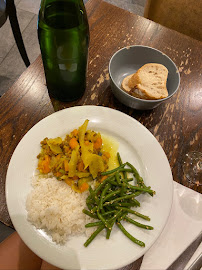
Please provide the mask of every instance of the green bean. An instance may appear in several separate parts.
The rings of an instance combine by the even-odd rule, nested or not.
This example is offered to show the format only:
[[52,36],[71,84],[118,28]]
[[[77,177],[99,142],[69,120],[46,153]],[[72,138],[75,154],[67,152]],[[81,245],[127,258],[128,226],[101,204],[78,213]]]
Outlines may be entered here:
[[96,212],[98,207],[99,206],[94,206],[90,211],[92,214]]
[[87,215],[95,219],[97,219],[97,215],[94,215],[89,211],[85,209],[83,209],[82,212]]
[[108,182],[114,186],[117,186],[118,185],[116,181],[114,180],[109,180]]
[[96,194],[92,188],[93,187],[89,186],[89,190],[91,197],[96,203],[97,204],[99,204],[99,202],[98,198]]
[[123,197],[126,189],[126,184],[124,182],[121,187],[121,189],[120,196]]
[[114,178],[113,174],[112,176],[107,177],[103,182],[99,184],[99,185],[94,191],[95,194],[97,194],[102,188],[109,180],[114,179]]
[[114,210],[111,210],[109,211],[104,213],[103,216],[105,216],[113,214],[118,211]]
[[141,177],[136,169],[131,163],[127,162],[126,163],[132,170],[135,177],[137,181],[138,186],[139,185],[143,185],[142,186],[146,187],[144,183],[143,178]]
[[[142,178],[137,171],[134,166],[129,163],[123,163],[121,157],[119,153],[117,153],[117,156],[120,166],[112,170],[105,172],[101,173],[101,175],[106,175],[107,177],[103,182],[98,185],[98,187],[93,190],[90,186],[89,190],[90,194],[86,200],[86,204],[89,210],[84,209],[83,212],[93,218],[98,220],[95,222],[91,222],[85,225],[86,228],[97,226],[96,230],[88,239],[84,244],[84,246],[88,246],[97,235],[101,231],[106,227],[106,238],[109,239],[113,227],[115,223],[127,237],[135,243],[141,246],[146,246],[143,242],[130,235],[119,221],[124,220],[144,229],[151,230],[154,228],[138,222],[128,217],[128,213],[131,213],[142,218],[146,220],[150,220],[150,218],[130,208],[140,206],[140,202],[134,198],[137,197],[141,194],[148,193],[153,196],[155,192],[145,185]],[[138,185],[134,186],[128,183],[134,179],[136,179]],[[133,178],[127,178],[127,172],[132,173]],[[130,168],[125,168],[126,164]]]
[[120,165],[124,164],[123,163],[119,152],[117,152],[117,157],[119,164]]
[[[117,154],[118,161],[121,166],[123,163],[119,152]],[[127,172],[125,171],[123,171],[123,174],[124,178],[127,178]]]
[[120,176],[118,172],[115,173],[115,178],[117,182],[118,185],[121,185]]
[[[100,209],[101,214],[103,215],[105,212],[105,210],[104,209]],[[99,207],[99,206],[98,205],[98,207]]]
[[123,211],[121,210],[119,210],[112,218],[107,221],[111,224],[111,230],[107,229],[107,231],[106,238],[109,239],[110,237],[111,232],[114,225],[114,224],[119,217],[121,216]]
[[136,196],[134,197],[137,197],[144,192],[140,191],[137,191],[135,192]]
[[91,194],[87,197],[86,202],[88,203],[92,203],[93,202],[93,198],[92,200]]
[[120,170],[121,169],[126,165],[125,163],[123,164],[118,167],[114,169],[109,171],[103,172],[102,171],[101,175],[105,176],[103,175],[108,175]]
[[[112,229],[111,230],[107,229],[106,239],[109,239],[111,234]],[[115,218],[111,224],[111,228],[113,228],[114,225],[116,221]]]
[[94,233],[93,231],[93,233],[87,240],[84,244],[85,247],[87,247],[94,239],[105,227],[104,225],[100,225]]
[[[122,210],[116,211],[118,210],[114,210],[113,213],[115,213],[110,219],[106,220],[109,224],[112,222],[116,221],[116,219],[120,216],[123,211]],[[85,226],[86,228],[102,225],[103,223],[102,221],[98,221],[96,222],[87,223]]]
[[102,209],[103,209],[103,202],[105,195],[107,191],[111,186],[109,183],[107,183],[102,192],[100,197],[99,208]]
[[130,222],[130,223],[142,228],[149,230],[153,230],[154,228],[151,226],[147,226],[149,225],[142,224],[128,217],[125,217],[125,220],[129,222]]
[[107,220],[105,219],[99,211],[100,210],[97,210],[97,214],[98,218],[102,221],[106,228],[107,227],[110,231],[111,229],[111,227]]
[[120,170],[119,168],[119,172],[126,172],[133,173],[133,170],[131,169],[125,168],[121,168]]
[[129,182],[133,180],[133,178],[123,178],[122,181],[126,181]]
[[91,211],[93,207],[94,206],[90,203],[86,202],[86,204],[89,210]]
[[105,206],[105,210],[106,208],[107,212],[104,213],[106,214],[108,212],[113,211],[115,209],[113,207],[109,206]]
[[115,215],[108,220],[109,223],[113,221],[114,220],[118,219],[121,215],[123,212],[123,210],[121,209],[115,213]]
[[140,207],[140,202],[134,198],[133,197],[130,201],[130,202],[132,205]]
[[142,247],[145,247],[145,243],[139,240],[134,237],[128,232],[127,231],[120,222],[118,222],[116,223],[120,230],[132,241]]
[[135,192],[134,194],[131,194],[120,197],[115,199],[108,202],[105,202],[104,205],[114,204],[112,203],[116,202],[121,201],[123,200],[132,198],[136,196]]
[[121,190],[119,189],[115,191],[114,191],[111,193],[105,196],[105,197],[103,201],[104,202],[108,200],[112,197],[120,193]]
[[97,226],[103,225],[103,222],[102,221],[98,221],[96,222],[88,223],[84,226],[87,228]]
[[118,220],[119,223],[120,221],[125,219],[125,217],[129,214],[127,212],[123,214]]
[[140,203],[137,201],[133,201],[135,202],[129,201],[131,202],[121,202],[113,204],[114,206],[129,207],[140,206]]
[[156,194],[154,193],[156,192],[150,189],[138,186],[134,186],[128,183],[127,182],[127,187],[129,187],[131,189],[140,191],[148,193],[152,195]]
[[116,206],[118,207],[115,208],[120,209],[121,209],[128,212],[129,213],[131,213],[146,220],[150,221],[150,218],[149,217],[142,214],[136,211],[123,207]]

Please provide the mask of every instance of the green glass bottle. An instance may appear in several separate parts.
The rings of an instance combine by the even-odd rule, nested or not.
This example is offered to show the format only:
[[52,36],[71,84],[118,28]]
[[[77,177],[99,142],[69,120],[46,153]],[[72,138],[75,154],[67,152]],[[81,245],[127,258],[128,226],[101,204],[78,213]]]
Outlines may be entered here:
[[38,20],[38,35],[44,68],[47,86],[50,95],[60,101],[71,101],[80,98],[84,93],[86,85],[86,75],[89,40],[89,28],[88,21],[84,4],[82,0],[42,0]]

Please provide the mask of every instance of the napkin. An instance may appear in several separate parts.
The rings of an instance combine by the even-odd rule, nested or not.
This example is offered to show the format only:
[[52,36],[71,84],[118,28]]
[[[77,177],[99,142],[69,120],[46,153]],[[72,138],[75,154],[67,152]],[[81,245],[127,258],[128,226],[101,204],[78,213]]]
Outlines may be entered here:
[[159,238],[157,240],[144,256],[141,266],[140,270],[164,270],[168,268],[186,249],[199,235],[202,230],[202,195],[174,181],[174,191],[173,202],[171,212],[165,227]]

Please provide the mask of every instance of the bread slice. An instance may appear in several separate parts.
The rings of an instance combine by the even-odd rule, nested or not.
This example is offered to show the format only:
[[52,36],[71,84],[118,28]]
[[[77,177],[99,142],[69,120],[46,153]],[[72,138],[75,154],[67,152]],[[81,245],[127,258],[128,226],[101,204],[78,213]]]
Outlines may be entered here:
[[168,74],[168,71],[166,67],[160,64],[152,63],[148,63],[143,66],[135,73],[126,77],[123,81],[122,84],[122,89],[132,95],[139,98],[144,99],[150,99],[152,100],[157,99],[161,99],[167,97],[168,95],[167,87],[166,86]]
[[123,90],[129,93],[131,91],[131,87],[129,87],[129,80],[132,78],[133,74],[129,75],[123,79],[121,86]]
[[132,75],[129,75],[123,79],[121,86],[122,89],[129,94],[136,97],[143,99],[147,99],[147,98],[140,90],[136,88],[132,88],[129,86],[129,82],[134,74],[130,74]]

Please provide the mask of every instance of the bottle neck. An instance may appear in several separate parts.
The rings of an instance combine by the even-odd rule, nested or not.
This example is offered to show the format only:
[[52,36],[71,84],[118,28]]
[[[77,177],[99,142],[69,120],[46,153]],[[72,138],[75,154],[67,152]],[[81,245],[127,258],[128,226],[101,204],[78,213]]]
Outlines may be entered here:
[[39,12],[40,13],[44,11],[47,5],[51,4],[51,3],[60,1],[64,3],[64,2],[69,3],[73,3],[77,5],[78,5],[79,8],[84,11],[85,10],[85,6],[83,0],[41,0],[41,2]]
[[81,26],[82,25],[86,25],[88,29],[88,20],[86,12],[85,6],[82,0],[42,0],[41,2],[41,6],[39,12],[38,24],[43,23],[43,24],[53,28],[63,29]]
[[[87,18],[85,6],[83,0],[41,0],[41,3],[39,11],[39,18],[44,18],[45,9],[51,5],[53,5],[52,6],[57,3],[60,7],[60,11],[62,11],[64,9],[64,5],[69,3],[72,6],[76,7],[77,11],[82,12],[82,13],[85,18],[86,21],[87,19]],[[71,13],[71,10],[70,11]]]

